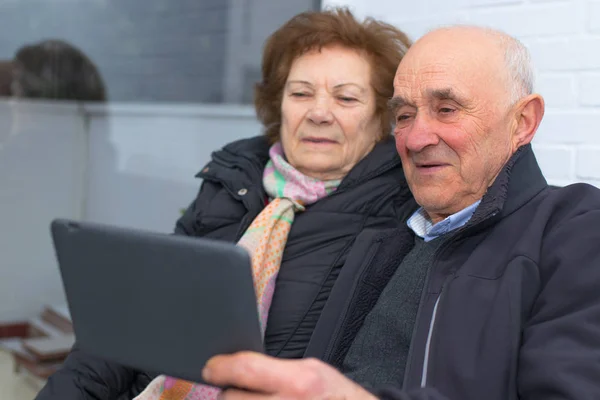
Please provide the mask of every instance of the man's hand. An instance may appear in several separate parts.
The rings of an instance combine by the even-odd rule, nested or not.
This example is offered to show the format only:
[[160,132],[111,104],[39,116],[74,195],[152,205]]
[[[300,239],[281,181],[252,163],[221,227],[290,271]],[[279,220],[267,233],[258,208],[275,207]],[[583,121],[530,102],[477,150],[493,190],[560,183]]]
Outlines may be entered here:
[[374,396],[327,364],[315,359],[291,360],[282,360],[256,353],[242,352],[232,355],[217,356],[208,361],[203,372],[203,377],[207,383],[223,387],[234,387],[223,392],[221,398],[228,400],[249,399],[272,399],[276,398],[289,399],[342,399],[375,400]]

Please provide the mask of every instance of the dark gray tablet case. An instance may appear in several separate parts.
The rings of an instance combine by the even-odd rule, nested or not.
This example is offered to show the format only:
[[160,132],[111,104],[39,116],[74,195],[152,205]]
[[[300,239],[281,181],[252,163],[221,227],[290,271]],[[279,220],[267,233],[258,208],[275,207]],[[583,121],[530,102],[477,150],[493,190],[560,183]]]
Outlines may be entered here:
[[244,350],[263,352],[250,260],[246,251],[232,244],[216,241],[157,233],[61,219],[52,221],[51,231],[78,347],[91,354],[151,373],[164,374],[201,383],[201,372],[206,361],[213,355],[231,353]]

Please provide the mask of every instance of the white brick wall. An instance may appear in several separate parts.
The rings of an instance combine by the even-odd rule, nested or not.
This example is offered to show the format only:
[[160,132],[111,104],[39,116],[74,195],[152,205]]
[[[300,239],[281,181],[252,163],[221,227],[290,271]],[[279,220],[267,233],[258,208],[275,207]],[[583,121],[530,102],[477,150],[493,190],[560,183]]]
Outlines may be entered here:
[[394,0],[323,0],[323,5],[349,5],[360,17],[371,16],[391,22],[409,34],[413,39],[417,39],[429,30],[437,26],[458,23],[471,23],[500,29],[522,40],[530,50],[537,70],[536,91],[542,94],[546,101],[546,114],[534,141],[534,148],[543,172],[550,183],[562,185],[574,182],[586,182],[600,187],[600,0],[457,0],[450,2],[446,0],[411,1],[401,2]]
[[591,31],[596,33],[600,32],[600,1],[596,1],[594,2],[589,2],[589,27]]
[[581,106],[593,106],[600,107],[600,73],[585,73],[580,75],[579,80],[579,98]]
[[577,158],[576,172],[579,177],[585,179],[600,180],[600,170],[598,167],[597,169],[600,158],[600,146],[589,147],[585,146],[578,149]]

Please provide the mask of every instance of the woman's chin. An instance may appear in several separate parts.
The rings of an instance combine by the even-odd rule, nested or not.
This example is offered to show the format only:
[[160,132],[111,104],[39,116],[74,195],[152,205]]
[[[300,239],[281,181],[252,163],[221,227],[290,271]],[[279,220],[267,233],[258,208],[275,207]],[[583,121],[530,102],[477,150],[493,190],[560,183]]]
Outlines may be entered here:
[[331,163],[331,159],[326,163],[318,163],[317,157],[313,157],[310,162],[304,163],[294,167],[298,170],[305,175],[315,179],[324,180],[331,180],[342,179],[345,175],[345,174],[339,164]]

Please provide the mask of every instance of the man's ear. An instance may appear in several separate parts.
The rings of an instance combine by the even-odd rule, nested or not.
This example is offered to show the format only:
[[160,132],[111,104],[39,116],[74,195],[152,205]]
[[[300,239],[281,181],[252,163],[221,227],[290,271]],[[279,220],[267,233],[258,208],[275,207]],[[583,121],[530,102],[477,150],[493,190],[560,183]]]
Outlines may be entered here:
[[537,94],[532,94],[519,101],[515,109],[515,124],[516,128],[512,136],[513,148],[516,149],[531,142],[540,124],[544,114],[545,108],[545,104],[541,95]]

